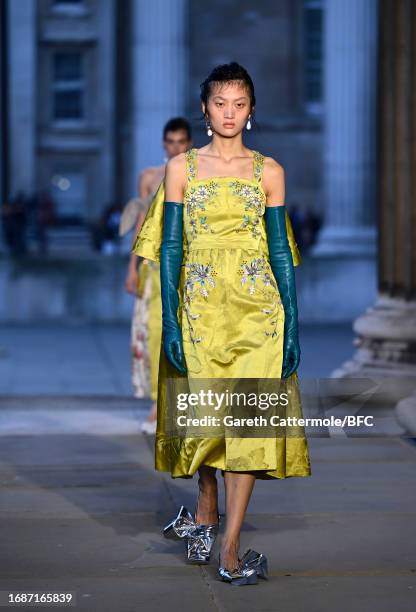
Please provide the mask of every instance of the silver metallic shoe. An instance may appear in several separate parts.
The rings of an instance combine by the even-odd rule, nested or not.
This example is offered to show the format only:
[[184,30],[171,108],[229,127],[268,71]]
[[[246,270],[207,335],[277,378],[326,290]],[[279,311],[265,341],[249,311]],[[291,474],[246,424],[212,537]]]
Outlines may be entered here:
[[186,542],[187,562],[191,564],[208,564],[210,560],[210,555],[219,530],[219,514],[218,517],[218,524],[201,525],[195,524],[195,529],[187,535]]
[[191,513],[187,509],[183,504],[179,509],[176,518],[163,528],[163,534],[165,538],[172,539],[182,539],[187,537],[189,533],[195,530],[196,525]]
[[268,568],[267,559],[265,555],[257,552],[249,548],[244,554],[241,560],[241,564],[244,568],[249,569],[254,569],[256,572],[258,577],[267,580],[268,578]]
[[255,568],[251,568],[242,564],[240,560],[238,567],[232,570],[229,570],[221,565],[220,556],[219,557],[219,561],[218,574],[222,580],[231,584],[237,586],[249,585],[258,583],[258,578],[257,573]]
[[214,524],[202,525],[197,524],[195,519],[183,504],[179,509],[178,513],[174,520],[164,527],[163,532],[164,537],[171,539],[184,539],[186,547],[186,559],[188,563],[195,564],[208,564],[210,560],[210,555],[219,530],[220,516],[218,513],[218,523]]

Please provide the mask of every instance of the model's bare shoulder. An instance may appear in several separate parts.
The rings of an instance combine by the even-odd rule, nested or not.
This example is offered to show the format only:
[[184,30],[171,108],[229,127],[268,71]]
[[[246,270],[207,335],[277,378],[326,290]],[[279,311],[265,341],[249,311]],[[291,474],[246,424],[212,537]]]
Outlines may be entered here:
[[146,182],[151,182],[154,177],[157,173],[158,169],[157,167],[150,166],[145,168],[144,168],[140,174],[139,175],[139,180]]
[[138,179],[138,192],[141,197],[145,197],[149,194],[151,187],[152,183],[154,180],[155,172],[153,167],[147,167],[140,172]]
[[142,177],[150,177],[154,175],[156,168],[157,167],[150,166],[145,168],[144,168],[141,174]]
[[285,189],[285,172],[283,166],[272,157],[264,157],[263,184],[267,199],[267,205],[284,205]]
[[167,180],[173,180],[185,183],[186,173],[186,160],[185,153],[181,153],[168,160],[166,167],[166,176]]
[[186,153],[180,153],[169,160],[166,165],[165,180],[166,196],[166,200],[177,201],[180,197],[182,200],[186,182]]
[[284,170],[283,166],[272,157],[264,157],[264,169],[263,173],[264,181],[273,182],[277,180],[284,180]]
[[180,171],[181,168],[185,169],[186,165],[186,152],[181,152],[183,153],[180,153],[168,160],[167,165],[167,167],[169,167],[176,170],[176,171]]

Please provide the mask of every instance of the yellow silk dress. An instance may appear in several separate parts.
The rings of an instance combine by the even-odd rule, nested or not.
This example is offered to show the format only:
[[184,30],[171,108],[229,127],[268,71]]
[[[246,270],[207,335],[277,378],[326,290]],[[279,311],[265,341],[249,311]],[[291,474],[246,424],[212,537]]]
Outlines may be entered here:
[[[197,178],[197,148],[186,151],[187,181],[184,199],[183,259],[180,278],[178,320],[181,326],[188,381],[199,379],[280,379],[282,370],[283,351],[284,310],[270,264],[264,215],[267,198],[261,184],[265,156],[253,150],[253,178],[224,177]],[[160,471],[169,471],[172,477],[192,477],[202,464],[225,470],[249,472],[261,479],[309,476],[311,472],[308,444],[302,427],[299,435],[284,437],[278,433],[273,437],[226,437],[174,436],[170,428],[172,411],[176,409],[167,390],[167,381],[184,377],[167,360],[161,344],[158,386],[158,413],[155,446],[155,468]],[[140,256],[159,261],[163,227],[164,182],[162,181],[150,207],[144,223],[134,242],[133,251]],[[296,371],[286,382],[292,397],[291,415],[303,417]],[[287,230],[294,266],[301,262],[290,220],[286,214]]]

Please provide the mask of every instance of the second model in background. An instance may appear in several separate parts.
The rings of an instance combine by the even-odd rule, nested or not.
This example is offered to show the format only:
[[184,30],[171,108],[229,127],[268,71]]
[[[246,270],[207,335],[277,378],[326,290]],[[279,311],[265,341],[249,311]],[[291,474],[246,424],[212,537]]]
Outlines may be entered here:
[[[159,263],[146,259],[142,259],[133,253],[130,257],[125,285],[127,291],[136,297],[131,324],[131,347],[132,381],[134,396],[138,398],[148,397],[152,398],[152,406],[147,418],[142,424],[142,431],[146,433],[155,433],[156,427],[158,373],[162,328],[162,315],[160,291],[160,272]],[[191,127],[187,120],[181,117],[171,119],[165,124],[163,132],[163,144],[166,154],[165,162],[159,166],[145,168],[140,174],[138,186],[138,196],[129,201],[123,212],[120,225],[120,234],[124,235],[135,226],[134,237],[139,232],[151,202],[165,174],[165,163],[174,156],[184,152],[192,146]]]

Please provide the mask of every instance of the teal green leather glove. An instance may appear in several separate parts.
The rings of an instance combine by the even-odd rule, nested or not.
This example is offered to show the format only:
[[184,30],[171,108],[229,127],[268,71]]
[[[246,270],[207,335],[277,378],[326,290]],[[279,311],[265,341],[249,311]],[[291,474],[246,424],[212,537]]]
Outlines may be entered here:
[[162,327],[163,345],[166,356],[170,363],[180,372],[185,374],[186,370],[181,331],[178,321],[179,296],[178,292],[183,254],[183,203],[169,202],[164,201],[163,234],[160,253],[160,269],[162,312]]
[[300,349],[298,335],[298,313],[294,266],[287,235],[286,220],[286,205],[266,207],[265,212],[265,219],[271,267],[277,283],[285,313],[284,332],[283,355],[282,378],[288,378],[297,369],[300,359]]

